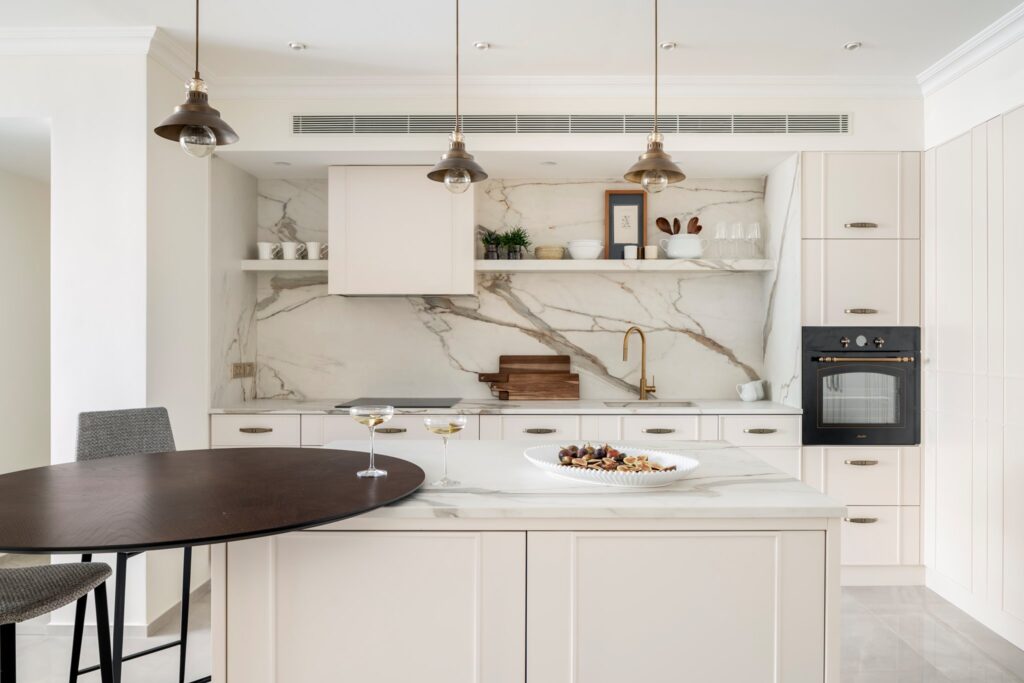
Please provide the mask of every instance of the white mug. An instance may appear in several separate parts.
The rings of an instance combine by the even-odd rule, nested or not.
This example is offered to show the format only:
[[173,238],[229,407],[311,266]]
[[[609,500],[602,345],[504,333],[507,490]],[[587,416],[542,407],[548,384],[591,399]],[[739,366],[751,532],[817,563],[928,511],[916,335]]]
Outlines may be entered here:
[[623,258],[627,260],[636,260],[638,257],[638,245],[625,245],[623,248]]
[[736,389],[739,396],[743,401],[757,401],[765,398],[764,380],[753,381],[736,385]]
[[321,260],[323,257],[323,245],[321,242],[313,241],[305,242],[306,251],[308,260]]
[[283,259],[290,260],[300,259],[303,251],[305,250],[305,245],[300,242],[282,242],[281,245]]
[[280,245],[272,242],[257,242],[258,258],[261,260],[273,260],[280,250]]

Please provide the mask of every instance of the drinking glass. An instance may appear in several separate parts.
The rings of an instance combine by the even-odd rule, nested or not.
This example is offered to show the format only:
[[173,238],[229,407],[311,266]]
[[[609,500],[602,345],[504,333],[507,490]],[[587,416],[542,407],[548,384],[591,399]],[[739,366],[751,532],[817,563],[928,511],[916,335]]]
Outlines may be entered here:
[[453,435],[463,430],[467,423],[466,417],[461,415],[453,416],[434,416],[424,418],[424,424],[427,430],[442,437],[443,443],[443,473],[441,478],[430,485],[441,488],[457,486],[461,483],[448,477],[447,462],[447,453],[448,439]]
[[731,247],[731,258],[743,258],[743,247],[745,236],[744,224],[741,222],[735,222],[730,225],[729,234],[729,240]]
[[727,246],[728,234],[728,227],[726,223],[720,221],[715,224],[714,231],[714,249],[713,254],[714,258],[722,259],[728,256]]
[[394,414],[394,407],[386,405],[366,405],[350,407],[349,415],[361,424],[368,427],[370,434],[369,468],[357,472],[357,477],[372,478],[387,476],[387,471],[376,467],[374,460],[375,454],[374,445],[375,428],[392,418]]
[[762,232],[760,222],[754,222],[747,225],[746,234],[746,239],[749,245],[750,258],[759,258],[761,255],[761,246]]

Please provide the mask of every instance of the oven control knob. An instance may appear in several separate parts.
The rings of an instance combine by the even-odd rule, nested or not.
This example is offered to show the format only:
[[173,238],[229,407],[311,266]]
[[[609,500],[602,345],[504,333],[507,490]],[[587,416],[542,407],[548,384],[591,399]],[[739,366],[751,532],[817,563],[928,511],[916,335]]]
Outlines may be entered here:
[[848,348],[851,342],[851,340],[847,337],[845,336],[840,339],[840,343],[843,348]]
[[873,341],[875,346],[878,348],[882,348],[884,346],[885,342],[884,338],[880,337],[875,337]]

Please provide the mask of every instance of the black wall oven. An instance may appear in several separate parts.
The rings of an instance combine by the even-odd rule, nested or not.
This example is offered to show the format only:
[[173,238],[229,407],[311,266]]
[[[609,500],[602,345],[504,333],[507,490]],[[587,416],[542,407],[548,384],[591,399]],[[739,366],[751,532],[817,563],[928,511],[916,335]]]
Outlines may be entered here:
[[804,327],[803,332],[803,444],[808,445],[914,445],[920,443],[920,327]]

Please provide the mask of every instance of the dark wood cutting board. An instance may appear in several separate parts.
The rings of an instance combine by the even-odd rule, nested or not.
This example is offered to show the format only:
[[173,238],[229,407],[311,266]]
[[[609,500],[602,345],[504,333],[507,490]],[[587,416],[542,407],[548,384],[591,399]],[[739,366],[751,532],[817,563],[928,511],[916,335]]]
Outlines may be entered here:
[[571,358],[566,355],[512,355],[499,357],[499,371],[492,373],[478,373],[479,381],[489,383],[493,393],[502,400],[575,400],[579,398],[579,375],[571,372]]
[[499,359],[499,373],[514,372],[546,372],[569,373],[571,369],[571,363],[569,355],[501,355]]

